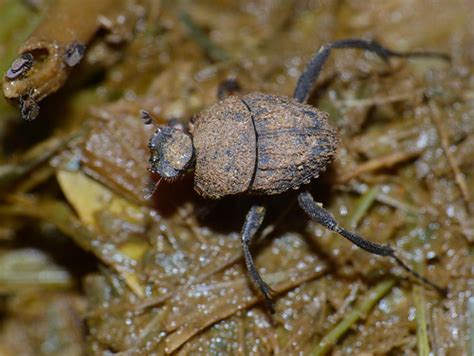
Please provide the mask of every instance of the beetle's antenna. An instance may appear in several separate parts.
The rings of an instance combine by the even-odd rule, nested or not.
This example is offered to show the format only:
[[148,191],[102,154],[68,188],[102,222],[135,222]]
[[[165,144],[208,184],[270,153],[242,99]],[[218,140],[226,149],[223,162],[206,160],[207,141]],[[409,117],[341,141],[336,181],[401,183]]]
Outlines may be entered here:
[[158,181],[154,182],[150,182],[151,184],[142,190],[145,193],[144,198],[147,200],[151,199],[155,193],[159,186],[163,178],[161,176],[160,179]]
[[141,109],[140,112],[140,117],[143,121],[145,125],[152,125],[157,126],[157,125],[153,117],[148,111]]

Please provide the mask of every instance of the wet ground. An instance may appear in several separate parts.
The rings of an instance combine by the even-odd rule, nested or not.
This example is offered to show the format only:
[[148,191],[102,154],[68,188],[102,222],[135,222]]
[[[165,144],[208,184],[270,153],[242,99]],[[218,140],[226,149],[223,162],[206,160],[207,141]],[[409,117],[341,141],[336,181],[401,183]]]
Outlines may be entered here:
[[[5,99],[0,101],[0,272],[1,310],[0,353],[5,355],[160,354],[198,354],[473,355],[474,285],[473,255],[474,229],[474,75],[474,7],[470,1],[389,0],[385,2],[284,0],[242,1],[129,1],[34,1],[0,0],[0,61]],[[336,161],[310,188],[312,193],[345,227],[376,243],[390,244],[411,267],[448,291],[446,297],[416,280],[389,259],[371,255],[304,217],[292,192],[268,199],[270,209],[253,250],[258,269],[275,292],[275,314],[269,314],[258,291],[252,286],[243,262],[239,233],[252,199],[241,195],[214,201],[202,199],[193,190],[192,173],[172,183],[161,181],[151,200],[144,197],[158,178],[148,174],[148,140],[155,128],[143,124],[138,111],[147,109],[158,125],[175,120],[186,125],[192,116],[215,102],[220,83],[234,77],[244,93],[255,91],[291,96],[304,65],[323,43],[349,37],[374,39],[396,51],[430,50],[450,55],[450,62],[434,58],[394,59],[387,62],[358,50],[334,50],[308,102],[329,113],[342,138]],[[31,67],[24,57],[14,61],[19,54],[32,53]]]

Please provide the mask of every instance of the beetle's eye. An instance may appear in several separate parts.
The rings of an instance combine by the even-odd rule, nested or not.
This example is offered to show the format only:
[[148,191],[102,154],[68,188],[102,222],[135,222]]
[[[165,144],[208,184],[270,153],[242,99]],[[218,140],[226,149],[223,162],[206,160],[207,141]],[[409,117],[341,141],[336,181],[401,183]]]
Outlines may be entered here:
[[148,147],[150,150],[154,150],[157,149],[159,140],[159,133],[160,132],[156,131],[151,138],[149,142]]
[[176,177],[188,167],[192,159],[193,153],[193,146],[191,136],[180,129],[168,126],[157,128],[157,130],[150,140],[149,147],[151,152],[150,163],[150,169],[153,173],[157,173],[166,179],[171,179]]

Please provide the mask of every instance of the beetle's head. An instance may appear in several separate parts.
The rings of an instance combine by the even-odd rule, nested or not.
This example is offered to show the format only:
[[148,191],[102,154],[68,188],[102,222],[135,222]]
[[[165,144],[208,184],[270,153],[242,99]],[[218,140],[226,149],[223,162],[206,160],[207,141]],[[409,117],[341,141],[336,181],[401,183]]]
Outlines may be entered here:
[[171,180],[178,177],[181,174],[190,166],[193,158],[193,145],[191,136],[187,133],[179,126],[172,126],[168,125],[158,127],[150,140],[149,145],[151,156],[149,161],[150,165],[149,172],[158,174],[165,180]]

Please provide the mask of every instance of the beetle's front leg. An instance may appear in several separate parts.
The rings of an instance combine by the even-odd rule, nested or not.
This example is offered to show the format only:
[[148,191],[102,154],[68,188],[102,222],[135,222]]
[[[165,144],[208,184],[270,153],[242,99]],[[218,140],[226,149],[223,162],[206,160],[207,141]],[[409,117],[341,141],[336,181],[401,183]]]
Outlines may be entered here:
[[249,247],[252,240],[262,223],[265,215],[266,207],[259,205],[253,205],[247,214],[245,220],[242,230],[242,245],[245,262],[253,283],[261,291],[265,298],[265,303],[270,312],[274,313],[273,304],[271,298],[272,290],[263,280],[258,271],[254,263]]

